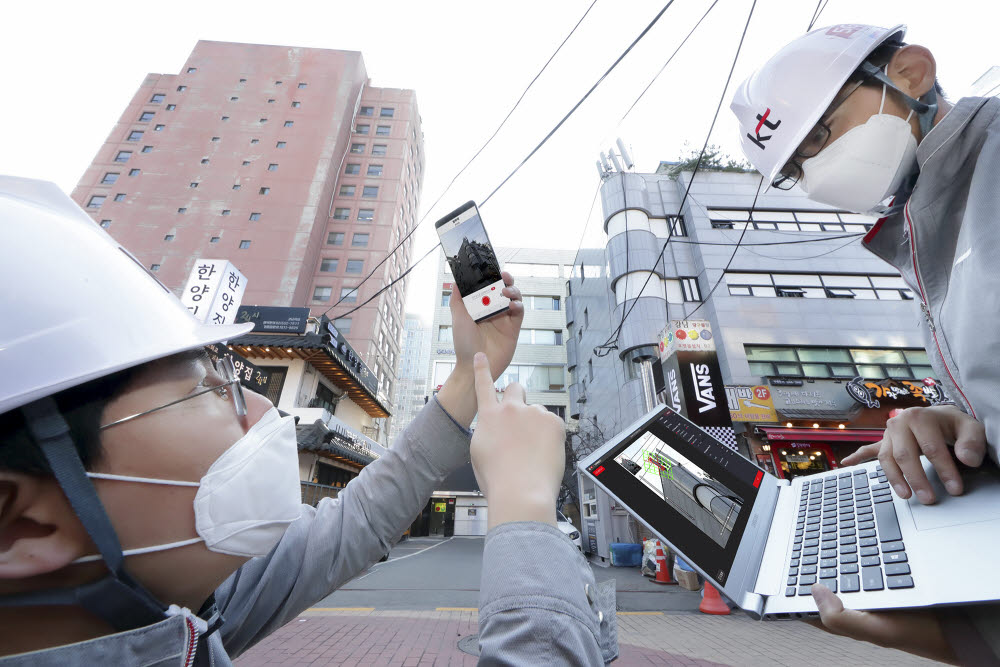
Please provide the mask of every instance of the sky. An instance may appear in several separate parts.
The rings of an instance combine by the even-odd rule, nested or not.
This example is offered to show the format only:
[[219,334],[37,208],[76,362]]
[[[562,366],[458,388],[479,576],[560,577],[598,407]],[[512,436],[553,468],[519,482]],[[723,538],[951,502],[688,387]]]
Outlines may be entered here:
[[[373,86],[414,88],[423,122],[427,163],[420,207],[427,221],[417,233],[413,257],[418,258],[437,241],[432,222],[469,198],[481,203],[581,97],[663,6],[664,0],[599,0],[490,146],[467,169],[433,210],[428,210],[462,166],[491,135],[527,85],[593,0],[508,1],[503,3],[443,2],[241,1],[141,3],[106,0],[101,3],[14,3],[6,7],[0,50],[4,87],[0,115],[0,173],[51,180],[71,192],[147,73],[177,73],[198,39],[361,50]],[[552,138],[494,197],[480,207],[491,240],[497,246],[551,248],[604,247],[599,204],[592,206],[599,182],[595,161],[620,136],[630,148],[638,171],[654,171],[660,160],[671,160],[704,143],[753,0],[721,0],[623,123],[620,119],[710,4],[710,0],[675,0],[658,23]],[[989,66],[1000,64],[995,48],[995,21],[1000,10],[984,2],[830,0],[816,26],[839,23],[908,24],[907,42],[928,46],[937,58],[939,78],[950,98],[958,99]],[[735,87],[776,50],[805,31],[816,4],[812,1],[758,0],[711,142],[740,157],[737,126],[728,108]],[[437,253],[412,273],[406,307],[429,321],[437,291],[434,287]]]

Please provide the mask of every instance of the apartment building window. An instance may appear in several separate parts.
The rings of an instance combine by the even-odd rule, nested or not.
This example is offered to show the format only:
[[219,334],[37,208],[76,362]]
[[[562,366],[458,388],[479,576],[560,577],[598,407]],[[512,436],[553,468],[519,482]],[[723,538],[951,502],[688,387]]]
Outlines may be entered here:
[[376,198],[378,195],[379,186],[363,186],[362,198]]
[[587,308],[585,308],[584,311],[584,327],[585,329],[589,329],[589,312]]
[[119,163],[123,163],[127,162],[132,155],[132,151],[120,151],[115,155],[114,161]]
[[667,219],[668,224],[670,224],[672,228],[671,232],[672,236],[685,237],[687,236],[686,228],[683,216],[668,216]]
[[291,104],[291,107],[294,108],[298,108],[301,106],[301,102],[297,101],[293,101]]
[[166,107],[166,111],[171,112],[169,111],[174,111],[176,108],[176,104],[168,104]]
[[333,218],[337,220],[349,220],[351,208],[339,207],[335,208]]
[[150,100],[150,104],[161,104],[165,99],[165,94],[157,93],[152,96]]
[[512,263],[504,264],[504,268],[510,272],[516,279],[522,277],[543,277],[558,278],[560,275],[559,265],[551,264],[523,263]]
[[153,130],[158,132],[163,130],[165,127],[165,125],[161,124],[156,124]]
[[367,247],[369,240],[369,233],[354,233],[352,239],[352,247]]
[[160,264],[156,263],[152,264],[151,263],[150,270],[152,272],[158,272],[161,266]]
[[177,209],[177,213],[180,214],[185,214],[187,211],[187,207],[180,207]]
[[359,110],[359,115],[364,116],[370,117],[374,115],[374,107],[370,106],[362,106]]
[[284,82],[280,80],[276,80],[274,85],[277,86],[281,86],[283,83]]
[[559,417],[564,420],[566,419],[566,407],[558,405],[544,405],[545,409]]
[[702,300],[698,281],[696,277],[682,277],[680,280],[684,297],[684,301],[693,302],[699,302]]
[[437,340],[439,342],[446,342],[448,343],[453,342],[453,330],[451,326],[440,326],[439,328]]
[[237,191],[241,189],[241,185],[239,184],[235,184],[232,186],[232,190]]
[[365,143],[352,143],[350,150],[350,153],[355,154],[363,154],[365,150]]
[[363,267],[364,263],[363,260],[353,259],[347,260],[346,273],[351,274],[358,274],[363,273]]
[[370,124],[357,124],[355,128],[355,133],[365,135],[369,134],[370,130]]
[[129,133],[126,140],[130,142],[137,142],[141,140],[145,132],[141,131],[134,130]]
[[129,177],[133,177],[141,174],[141,170],[137,168],[134,168],[129,171],[128,175]]
[[211,163],[209,158],[202,158],[200,161],[201,164],[204,165]]
[[708,208],[708,215],[713,229],[730,229],[741,231],[745,228],[757,230],[786,231],[864,233],[871,229],[877,219],[871,216],[842,212],[816,211],[783,211],[754,209],[750,220],[750,209],[718,209]]
[[345,168],[345,174],[352,175],[360,175],[361,167],[360,163],[348,163]]
[[338,318],[333,321],[335,328],[345,336],[350,334],[352,326],[352,318]]
[[332,293],[332,287],[326,286],[319,286],[315,287],[312,299],[316,301],[326,302],[329,301]]
[[356,186],[352,185],[342,185],[339,192],[339,196],[355,196]]
[[900,275],[814,274],[799,273],[795,274],[727,272],[725,276],[730,295],[736,296],[818,298],[841,298],[865,300],[913,300],[913,294]]
[[121,202],[125,201],[126,195],[126,193],[116,193],[114,197],[114,201],[117,202]]
[[374,209],[359,209],[357,219],[360,221],[364,221],[368,222],[373,221],[374,217]]
[[261,187],[259,190],[259,194],[262,195],[268,195],[270,191],[270,187]]
[[588,377],[590,382],[593,383],[594,378],[593,367],[593,363],[592,359],[588,359]]
[[249,217],[249,221],[259,221],[261,218],[261,213],[259,212],[252,212]]
[[225,115],[221,117],[221,122],[228,122],[230,118],[230,117]]
[[356,287],[341,287],[340,298],[344,303],[355,303],[357,300],[357,296],[358,296]]
[[283,127],[288,128],[293,127],[295,121],[287,120],[285,121],[284,122]]
[[265,124],[268,122],[268,118],[264,117],[258,119],[260,124]]
[[387,156],[387,144],[374,144],[372,148],[372,156]]
[[744,345],[752,374],[764,377],[783,376],[815,378],[831,378],[852,379],[859,376],[868,379],[887,379],[921,380],[934,374],[925,350],[917,349],[765,346]]
[[385,118],[394,118],[394,108],[386,107],[382,107],[380,110],[380,117]]
[[214,244],[219,242],[220,241],[220,237],[218,236],[214,236],[210,238],[210,243]]
[[338,267],[338,259],[324,259],[321,261],[320,272],[336,272]]
[[151,153],[153,150],[153,146],[149,145],[145,145],[141,150],[141,153]]
[[367,169],[367,176],[383,176],[383,165],[379,164],[370,164]]
[[441,305],[442,307],[446,307],[450,306],[450,301],[452,292],[448,291],[442,291]]
[[101,184],[114,184],[118,179],[121,174],[113,172],[109,172],[105,173],[101,181]]
[[297,86],[298,89],[304,89],[307,87],[308,83],[303,82],[299,82]]
[[251,244],[251,240],[241,240],[239,245],[239,249],[247,249],[249,248]]
[[342,232],[330,232],[328,236],[327,244],[334,245],[343,245],[345,234]]
[[219,142],[221,138],[218,136],[215,136],[211,137],[211,142]]
[[524,329],[519,330],[518,340],[518,344],[541,345],[562,345],[562,330]]
[[194,73],[197,71],[197,68],[195,67],[189,67],[185,72],[189,74]]
[[565,391],[565,371],[562,366],[544,365],[511,364],[497,380],[495,384],[498,388],[502,389],[512,382],[519,382],[528,392],[553,391]]
[[278,170],[278,166],[280,166],[276,163],[270,163],[267,168],[267,171],[274,172]]
[[220,214],[223,216],[227,216],[231,215],[231,210],[229,209],[223,209]]
[[179,85],[176,89],[177,92],[184,92],[187,90],[187,86],[185,85]]
[[248,160],[244,160],[242,163],[242,166],[248,166],[252,163]]
[[273,104],[276,102],[275,98],[270,98],[267,100],[267,104]]
[[189,184],[189,188],[197,188],[199,185],[199,183],[197,182],[190,182]]
[[164,241],[169,242],[173,241],[176,235],[172,234],[168,234],[164,236]]
[[110,227],[111,223],[111,219],[102,219],[99,224],[102,228],[106,229]]
[[145,111],[140,114],[139,122],[148,122],[152,120],[156,112]]
[[285,148],[287,144],[285,141],[278,141],[276,144],[276,148],[281,149]]
[[386,125],[378,125],[376,129],[376,136],[389,136],[391,130],[390,126]]
[[523,304],[526,309],[533,310],[560,311],[560,297],[556,296],[549,296],[527,295],[523,297]]
[[250,144],[253,145],[260,143],[258,138],[254,138],[250,140]]

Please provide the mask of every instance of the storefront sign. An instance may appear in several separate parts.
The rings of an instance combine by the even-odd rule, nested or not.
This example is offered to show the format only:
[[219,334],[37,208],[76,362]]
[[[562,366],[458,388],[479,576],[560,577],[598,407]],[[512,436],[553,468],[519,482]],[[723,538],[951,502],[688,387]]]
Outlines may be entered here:
[[241,385],[258,393],[265,394],[270,378],[270,371],[259,368],[241,356],[228,349],[225,345],[217,344],[211,344],[206,346],[210,359],[216,364],[221,357],[228,357],[232,359],[236,374]]
[[768,379],[770,386],[803,386],[804,383],[802,379],[788,378],[774,377]]
[[327,333],[332,336],[331,347],[334,355],[342,365],[355,373],[357,378],[373,397],[377,395],[378,385],[375,375],[361,359],[353,348],[336,328],[331,321],[323,316],[322,321]]
[[267,306],[241,306],[237,311],[235,323],[251,322],[255,324],[252,333],[284,333],[301,334],[305,333],[310,308],[275,307]]
[[726,395],[729,406],[731,421],[736,422],[777,422],[778,418],[775,408],[770,388],[763,386],[725,386]]
[[715,343],[710,322],[706,320],[670,320],[668,324],[661,332],[659,338],[659,352],[661,361],[665,359],[675,352],[680,351],[704,352],[715,351]]
[[791,463],[807,463],[810,461],[810,457],[805,455],[795,455],[789,454],[784,456],[785,460]]
[[433,511],[436,513],[442,513],[446,512],[446,502],[434,502],[433,505]]
[[247,280],[239,270],[227,260],[209,260],[197,259],[181,294],[181,301],[198,321],[208,324],[231,324],[235,322],[236,314],[246,288]]
[[869,408],[877,408],[886,406],[909,407],[936,405],[946,400],[946,396],[938,383],[930,377],[921,382],[890,380],[871,381],[858,377],[847,384],[846,391],[851,398]]

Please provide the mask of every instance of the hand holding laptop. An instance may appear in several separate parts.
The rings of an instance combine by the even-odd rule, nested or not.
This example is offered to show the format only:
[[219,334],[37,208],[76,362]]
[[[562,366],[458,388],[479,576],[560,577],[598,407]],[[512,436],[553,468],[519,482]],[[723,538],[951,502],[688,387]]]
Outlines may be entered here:
[[478,423],[471,442],[471,455],[474,472],[489,503],[488,528],[510,521],[538,521],[555,525],[557,498],[564,471],[565,459],[565,426],[561,419],[541,406],[525,404],[525,391],[517,382],[508,385],[501,401],[497,401],[495,388],[486,355],[479,353],[474,356],[475,388],[479,406]]
[[913,492],[922,504],[932,504],[937,500],[920,461],[920,456],[924,454],[933,465],[950,495],[960,495],[963,491],[962,480],[948,445],[954,445],[954,457],[968,466],[977,467],[982,464],[986,450],[985,428],[980,422],[953,406],[946,405],[923,408],[917,407],[908,409],[887,421],[883,440],[860,448],[842,461],[847,466],[878,458],[888,480],[901,498],[908,499]]

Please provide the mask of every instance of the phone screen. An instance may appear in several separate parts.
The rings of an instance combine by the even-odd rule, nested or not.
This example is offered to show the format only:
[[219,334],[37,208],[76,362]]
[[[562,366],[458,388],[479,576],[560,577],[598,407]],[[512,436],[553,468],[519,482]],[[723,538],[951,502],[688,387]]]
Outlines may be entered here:
[[464,296],[469,295],[502,280],[499,264],[488,238],[477,208],[473,205],[459,214],[453,219],[440,225],[438,231],[442,247],[447,258],[459,292]]

